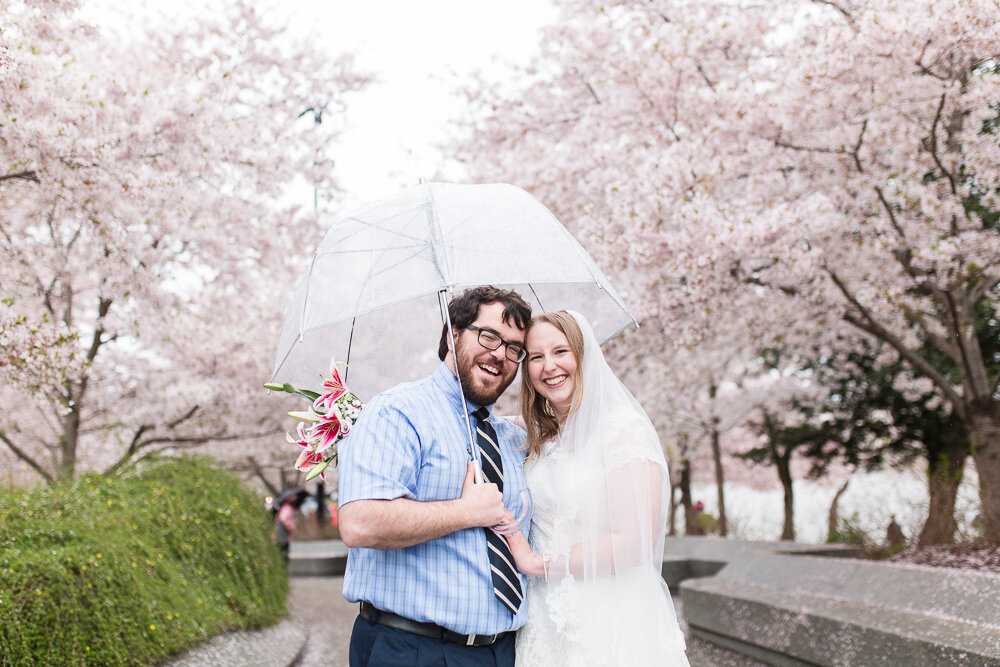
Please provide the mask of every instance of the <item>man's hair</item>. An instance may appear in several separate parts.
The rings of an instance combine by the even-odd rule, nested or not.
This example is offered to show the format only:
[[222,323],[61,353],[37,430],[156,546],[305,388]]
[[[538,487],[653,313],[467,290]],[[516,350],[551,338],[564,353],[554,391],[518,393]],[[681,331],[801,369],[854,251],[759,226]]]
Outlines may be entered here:
[[[512,322],[519,329],[524,330],[531,317],[531,308],[516,291],[502,289],[491,286],[480,286],[468,289],[449,303],[448,310],[452,326],[459,330],[465,329],[475,321],[478,316],[480,306],[493,303],[500,303],[504,306],[503,321],[508,324]],[[449,334],[447,322],[443,326],[439,347],[439,358],[443,361],[447,355]]]

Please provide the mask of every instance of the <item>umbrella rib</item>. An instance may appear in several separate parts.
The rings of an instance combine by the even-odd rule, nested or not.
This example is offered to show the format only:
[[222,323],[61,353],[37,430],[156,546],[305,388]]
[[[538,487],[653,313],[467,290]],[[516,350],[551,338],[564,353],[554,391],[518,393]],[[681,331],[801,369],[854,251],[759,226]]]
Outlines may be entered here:
[[[378,230],[394,236],[406,238],[418,243],[427,244],[421,237],[404,233],[405,229],[401,230],[391,227],[384,223],[376,222],[363,219],[356,216],[352,216],[343,220],[332,227],[330,231],[339,227],[349,222],[354,222],[362,226],[345,236],[343,240],[364,232],[370,229]],[[394,218],[413,213],[413,209],[408,209],[386,219],[386,223]]]
[[547,312],[543,304],[534,287],[534,283],[528,283],[528,286],[535,298],[542,312]]
[[427,222],[431,236],[431,248],[435,267],[438,271],[440,279],[439,284],[444,285],[450,278],[442,232],[434,201],[434,195],[432,187],[428,183],[426,196],[425,211]]
[[[389,249],[385,247],[371,247],[369,248],[351,248],[342,250],[338,249],[325,250],[317,253],[317,255],[327,256],[344,255],[350,255],[362,253],[367,253],[384,252]],[[406,245],[392,246],[393,251],[397,249],[402,250],[416,248],[426,248],[428,244],[410,244]]]

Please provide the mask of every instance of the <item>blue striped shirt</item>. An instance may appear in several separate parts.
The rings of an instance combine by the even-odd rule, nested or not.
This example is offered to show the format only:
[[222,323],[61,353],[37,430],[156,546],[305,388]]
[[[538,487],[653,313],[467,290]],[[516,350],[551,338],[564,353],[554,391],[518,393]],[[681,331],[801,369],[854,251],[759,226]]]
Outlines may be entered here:
[[[339,505],[362,499],[388,500],[403,497],[419,501],[449,500],[460,497],[470,455],[468,434],[458,380],[443,363],[434,374],[422,380],[400,385],[374,397],[365,407],[359,419],[339,448]],[[376,607],[417,621],[432,622],[459,633],[491,634],[518,629],[527,621],[527,600],[515,616],[496,599],[493,589],[484,529],[474,527],[403,549],[351,548],[349,554],[342,593],[351,602],[367,601]],[[526,487],[522,469],[524,432],[506,419],[493,418],[504,467],[504,503],[516,516],[520,507],[519,492]],[[467,402],[470,413],[480,406]]]

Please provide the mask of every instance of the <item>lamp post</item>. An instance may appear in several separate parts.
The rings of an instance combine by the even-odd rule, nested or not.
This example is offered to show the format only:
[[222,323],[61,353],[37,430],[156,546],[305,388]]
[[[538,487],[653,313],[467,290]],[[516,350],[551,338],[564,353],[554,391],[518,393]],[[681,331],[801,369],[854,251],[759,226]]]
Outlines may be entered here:
[[[300,113],[297,118],[300,118],[311,112],[313,116],[314,125],[318,125],[322,123],[322,116],[324,111],[328,104],[328,102],[324,102],[307,108]],[[318,212],[318,186],[314,181],[314,212]],[[318,165],[320,163],[314,163],[314,165]]]

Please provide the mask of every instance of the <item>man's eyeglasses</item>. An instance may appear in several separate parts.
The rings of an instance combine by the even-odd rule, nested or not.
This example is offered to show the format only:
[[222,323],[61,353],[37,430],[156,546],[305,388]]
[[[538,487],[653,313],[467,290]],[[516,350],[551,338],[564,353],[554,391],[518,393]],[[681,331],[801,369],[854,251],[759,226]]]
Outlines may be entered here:
[[527,357],[527,350],[520,344],[506,341],[497,334],[495,332],[472,325],[468,325],[467,329],[478,332],[478,341],[480,345],[487,349],[492,350],[498,349],[501,345],[505,345],[505,354],[507,358],[516,363],[522,362]]

